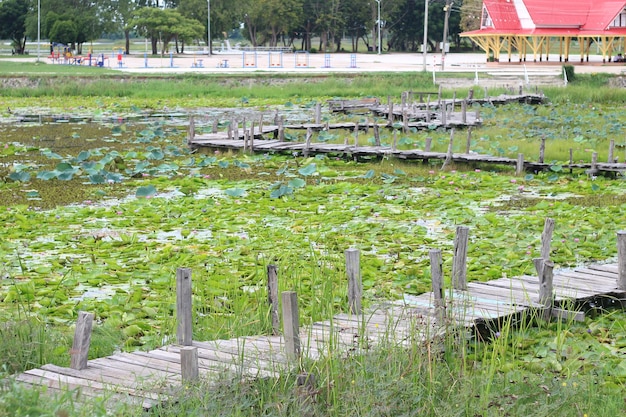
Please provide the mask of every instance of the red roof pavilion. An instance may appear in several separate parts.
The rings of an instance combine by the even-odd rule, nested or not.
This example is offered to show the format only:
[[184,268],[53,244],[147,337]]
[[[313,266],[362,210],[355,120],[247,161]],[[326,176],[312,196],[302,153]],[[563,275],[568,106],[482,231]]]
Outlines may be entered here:
[[512,53],[517,52],[520,61],[526,61],[527,55],[532,53],[534,61],[542,61],[544,54],[547,61],[550,53],[554,54],[558,43],[559,60],[569,61],[570,48],[574,42],[579,45],[581,61],[588,60],[592,44],[596,44],[604,62],[610,60],[614,53],[622,53],[626,47],[626,1],[606,0],[483,0],[481,26],[479,30],[462,33],[461,36],[470,38],[484,50],[489,58],[499,61],[501,52],[508,53],[510,62]]

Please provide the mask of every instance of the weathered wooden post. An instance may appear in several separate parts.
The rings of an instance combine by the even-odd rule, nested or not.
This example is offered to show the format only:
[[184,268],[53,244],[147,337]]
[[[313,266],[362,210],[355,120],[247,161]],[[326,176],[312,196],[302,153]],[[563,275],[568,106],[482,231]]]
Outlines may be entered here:
[[301,347],[299,331],[299,316],[297,300],[297,294],[292,291],[287,291],[282,293],[283,330],[283,332],[285,343],[285,353],[288,358],[292,360],[296,360],[300,357]]
[[442,104],[441,108],[440,106],[441,115],[441,119],[442,127],[444,127],[444,129],[447,125],[447,115],[446,108],[445,104]]
[[539,258],[535,260],[535,266],[541,270],[539,277],[539,298],[538,302],[543,306],[542,318],[547,319],[551,318],[551,312],[553,301],[553,272],[554,264],[552,261]]
[[194,116],[191,116],[189,122],[188,132],[187,137],[187,143],[190,144],[192,143],[195,137],[195,123]]
[[198,355],[198,351],[197,347],[193,346],[184,346],[180,348],[180,352],[181,374],[183,382],[191,382],[196,380],[199,378]]
[[403,129],[404,134],[409,132],[409,124],[408,126],[409,120],[408,113],[406,109],[402,111]]
[[591,175],[596,175],[598,172],[597,166],[598,154],[597,152],[593,152],[592,154],[592,158],[590,171]]
[[346,271],[348,279],[348,301],[350,313],[358,315],[362,312],[361,304],[362,294],[362,282],[360,268],[360,251],[355,248],[350,248],[345,250],[346,266]]
[[452,162],[453,152],[454,131],[454,127],[450,130],[450,136],[446,157],[443,164],[440,170],[444,170],[448,164]]
[[250,153],[254,153],[254,120],[250,122],[250,140],[249,144],[250,148]]
[[397,130],[394,129],[393,132],[393,138],[392,147],[392,151],[395,152],[397,148]]
[[280,326],[278,310],[279,309],[278,288],[277,268],[276,265],[271,264],[267,266],[267,283],[268,301],[270,308],[270,315],[272,326],[273,334],[278,335],[280,331]]
[[219,120],[217,119],[216,118],[213,122],[212,127],[212,133],[218,133]]
[[516,165],[516,175],[519,176],[523,174],[524,172],[524,157],[523,153],[518,153]]
[[[359,126],[358,122],[359,121],[355,122],[354,129],[353,131],[355,139],[355,144],[358,140],[358,134]],[[349,144],[349,137],[347,134],[344,139],[344,145],[348,146],[347,145]]]
[[466,149],[466,154],[470,154],[471,145],[472,133],[472,129],[470,125],[467,130]]
[[307,129],[305,144],[305,148],[304,149],[303,154],[305,158],[309,156],[311,140],[313,133],[312,128],[309,126]]
[[434,295],[434,304],[436,312],[436,316],[438,320],[443,320],[445,317],[445,304],[443,286],[443,279],[442,260],[441,249],[431,249],[429,252],[431,271],[432,290]]
[[467,268],[466,264],[467,260],[467,256],[469,232],[469,227],[465,226],[458,226],[456,232],[454,243],[454,250],[452,270],[452,276],[453,288],[457,290],[467,290]]
[[541,237],[541,258],[545,260],[549,260],[550,258],[551,247],[551,242],[555,225],[555,220],[551,218],[546,218],[544,222],[544,228]]
[[573,166],[572,168],[573,162],[573,149],[571,148],[569,148],[569,171],[571,175],[573,172]]
[[317,125],[321,124],[321,104],[320,102],[316,102],[315,111],[315,122]]
[[284,120],[281,115],[279,120],[278,127],[278,140],[282,142],[285,140],[284,129]]
[[425,146],[424,150],[425,152],[429,152],[431,151],[432,141],[432,137],[426,137],[425,142]]
[[380,134],[379,127],[378,123],[374,123],[373,126],[374,133],[375,145],[376,146],[380,147],[381,145],[380,138]]
[[430,95],[427,96],[426,109],[426,116],[425,118],[426,122],[430,122],[431,118],[430,109]]
[[546,142],[546,138],[545,136],[546,135],[542,136],[540,145],[539,158],[538,162],[541,163],[545,162],[544,161],[545,151]]
[[393,124],[394,118],[394,106],[393,102],[390,97],[389,95],[388,98],[388,113],[387,117],[388,121],[389,124]]
[[82,311],[79,311],[78,318],[76,324],[73,343],[70,353],[71,357],[71,363],[70,365],[71,369],[80,370],[87,368],[90,343],[94,314]]
[[467,100],[462,100],[461,105],[461,120],[463,124],[466,124],[467,122]]
[[622,230],[617,232],[617,241],[618,263],[618,289],[626,292],[626,230]]
[[191,268],[178,268],[176,274],[176,298],[177,320],[177,344],[185,346],[190,346],[192,343],[192,293]]
[[610,142],[608,154],[608,163],[615,163],[614,156],[615,140],[611,138]]

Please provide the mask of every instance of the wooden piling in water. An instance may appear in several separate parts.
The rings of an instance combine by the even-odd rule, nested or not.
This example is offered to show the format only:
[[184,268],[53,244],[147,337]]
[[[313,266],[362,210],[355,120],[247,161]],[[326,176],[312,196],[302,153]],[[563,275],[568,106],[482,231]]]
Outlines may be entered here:
[[610,142],[608,154],[608,163],[614,163],[614,156],[615,140],[611,138]]
[[296,360],[300,357],[301,349],[301,344],[299,332],[299,316],[297,298],[297,294],[292,291],[287,291],[282,293],[283,330],[283,334],[285,343],[285,355],[291,360]]
[[350,248],[345,250],[346,270],[348,281],[348,302],[350,313],[358,315],[362,313],[362,283],[360,269],[360,251],[355,248]]
[[540,146],[538,163],[543,163],[544,161],[545,150],[546,142],[546,137],[544,136],[542,136]]
[[432,141],[432,137],[426,137],[425,142],[425,147],[424,151],[426,152],[430,152],[431,151]]
[[518,153],[516,167],[516,175],[519,176],[523,174],[524,172],[524,156],[522,153]]
[[71,357],[70,368],[76,370],[81,370],[87,368],[88,358],[94,315],[93,313],[79,311],[74,334],[73,344],[70,353]]
[[472,128],[470,127],[469,126],[467,130],[466,149],[466,154],[470,154],[471,143],[472,135]]
[[432,288],[434,300],[434,304],[436,312],[436,316],[439,320],[443,320],[445,317],[445,304],[443,286],[442,254],[440,249],[431,249],[429,252],[429,257],[430,259]]
[[440,170],[444,170],[447,165],[452,161],[453,151],[454,132],[454,128],[453,127],[450,131],[450,136],[446,157]]
[[622,230],[617,232],[617,241],[618,263],[618,289],[626,292],[626,230]]
[[270,310],[270,317],[272,325],[273,334],[277,336],[280,332],[279,309],[278,286],[278,282],[277,269],[276,265],[271,264],[267,266],[267,284],[268,302]]
[[378,123],[374,123],[373,125],[375,144],[375,146],[381,146],[380,138],[380,134],[379,127]]
[[176,300],[177,322],[177,344],[185,346],[190,346],[192,343],[192,291],[191,268],[178,268],[176,274]]
[[546,218],[544,222],[544,228],[541,237],[541,258],[545,260],[549,260],[550,258],[551,246],[551,242],[555,225],[555,220],[551,218]]
[[544,319],[549,319],[551,315],[551,310],[553,306],[553,272],[554,264],[552,261],[539,258],[535,261],[535,266],[541,270],[541,274],[539,276],[539,297],[538,301],[543,307],[543,313],[542,315]]
[[465,226],[457,226],[454,244],[454,250],[452,270],[452,276],[453,288],[457,290],[467,290],[467,252],[469,233],[469,227]]
[[181,376],[184,382],[193,382],[199,378],[198,355],[198,348],[194,346],[184,346],[180,348],[180,352]]
[[187,135],[187,140],[188,146],[194,140],[195,136],[195,123],[194,116],[191,116],[190,118]]

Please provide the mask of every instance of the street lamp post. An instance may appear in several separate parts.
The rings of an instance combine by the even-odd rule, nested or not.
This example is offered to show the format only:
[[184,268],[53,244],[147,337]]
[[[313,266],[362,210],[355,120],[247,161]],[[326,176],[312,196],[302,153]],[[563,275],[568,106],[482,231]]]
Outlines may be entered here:
[[428,29],[428,11],[429,1],[425,0],[424,19],[424,27],[423,50],[423,71],[427,71],[427,51]]
[[442,53],[441,70],[443,71],[445,68],[446,42],[448,37],[448,25],[449,17],[453,3],[452,1],[446,0],[446,5],[444,8],[445,17],[444,18],[444,28],[442,48]]
[[378,55],[382,54],[381,53],[381,0],[376,0],[378,8],[378,18],[377,22],[378,36]]
[[207,0],[208,6],[208,13],[207,24],[208,22],[207,29],[207,40],[208,52],[208,56],[211,56],[211,13],[210,0]]
[[41,15],[40,11],[41,7],[40,0],[38,0],[37,27],[37,62],[41,61],[40,60],[40,43],[41,37],[40,39],[41,32],[40,27],[41,29]]

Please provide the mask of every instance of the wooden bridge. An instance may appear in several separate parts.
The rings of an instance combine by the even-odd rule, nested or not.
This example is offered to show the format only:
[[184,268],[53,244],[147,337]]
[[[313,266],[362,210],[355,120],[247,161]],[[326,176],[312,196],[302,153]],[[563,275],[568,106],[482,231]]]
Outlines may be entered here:
[[[392,343],[399,346],[430,341],[445,334],[448,328],[468,327],[484,338],[497,331],[504,320],[520,320],[526,315],[537,315],[547,319],[554,317],[581,320],[585,309],[593,305],[624,307],[626,300],[626,231],[617,232],[618,263],[597,265],[553,273],[554,264],[549,260],[550,242],[555,222],[547,218],[542,236],[541,258],[533,260],[539,275],[499,279],[487,282],[467,282],[465,278],[468,235],[468,227],[457,227],[452,272],[453,288],[444,292],[441,251],[437,249],[430,251],[433,291],[419,296],[406,296],[404,300],[386,303],[364,311],[361,307],[360,255],[357,249],[346,249],[346,264],[349,313],[335,315],[332,319],[299,326],[297,300],[295,292],[282,292],[282,331],[279,325],[277,272],[275,266],[268,266],[268,297],[274,335],[240,337],[228,340],[192,341],[191,270],[184,268],[177,270],[177,343],[149,351],[121,352],[102,358],[87,360],[93,314],[81,312],[76,326],[71,367],[67,368],[49,364],[14,376],[19,383],[34,387],[46,387],[48,393],[64,393],[71,389],[76,401],[89,401],[95,397],[106,399],[108,408],[113,409],[123,403],[149,408],[161,403],[175,401],[183,384],[201,377],[216,378],[225,372],[248,378],[274,377],[287,370],[297,370],[300,358],[316,359],[374,348],[381,343]],[[303,372],[299,377],[298,384],[306,384],[315,379]]]
[[[503,104],[511,102],[521,102],[538,103],[545,98],[541,95],[504,95],[490,98],[476,99],[469,97],[462,100],[441,98],[431,103],[429,99],[423,101],[425,93],[404,92],[400,106],[396,108],[389,97],[386,105],[381,105],[379,99],[372,98],[356,100],[328,100],[329,112],[341,112],[365,110],[372,112],[376,117],[372,120],[367,119],[361,122],[321,123],[321,103],[316,104],[314,122],[285,124],[282,118],[276,113],[273,124],[265,124],[262,116],[257,122],[243,120],[241,127],[237,121],[231,120],[226,131],[218,132],[218,120],[214,121],[211,133],[197,134],[194,118],[190,119],[187,141],[192,149],[204,148],[234,150],[248,152],[286,153],[308,156],[318,154],[330,154],[350,157],[357,159],[392,157],[400,159],[425,161],[440,160],[445,165],[452,162],[461,163],[504,165],[515,166],[517,175],[528,172],[549,171],[556,164],[544,162],[546,139],[542,137],[536,161],[525,160],[524,155],[519,153],[516,158],[481,154],[471,151],[472,127],[481,125],[480,110],[468,111],[468,104],[481,103]],[[426,137],[424,149],[398,150],[398,132],[408,133],[411,129],[425,130],[435,128],[445,128],[451,130],[447,152],[431,152],[432,138]],[[591,163],[573,163],[573,149],[570,149],[569,162],[560,166],[565,170],[584,169],[590,175],[608,174],[613,175],[626,172],[626,161],[620,163],[615,155],[615,140],[610,140],[607,162],[598,162],[598,152],[593,153]],[[333,143],[323,140],[314,141],[314,132],[337,130],[353,131],[353,139],[345,135],[343,143]],[[464,152],[453,152],[455,128],[467,128],[467,137],[462,145]],[[304,140],[287,140],[286,130],[307,130]],[[380,131],[385,129],[392,130],[393,136],[391,144],[385,146],[381,142]],[[363,145],[359,143],[359,134],[373,132],[373,145]],[[419,101],[414,100],[414,94],[419,94]],[[460,103],[460,112],[456,110]]]

